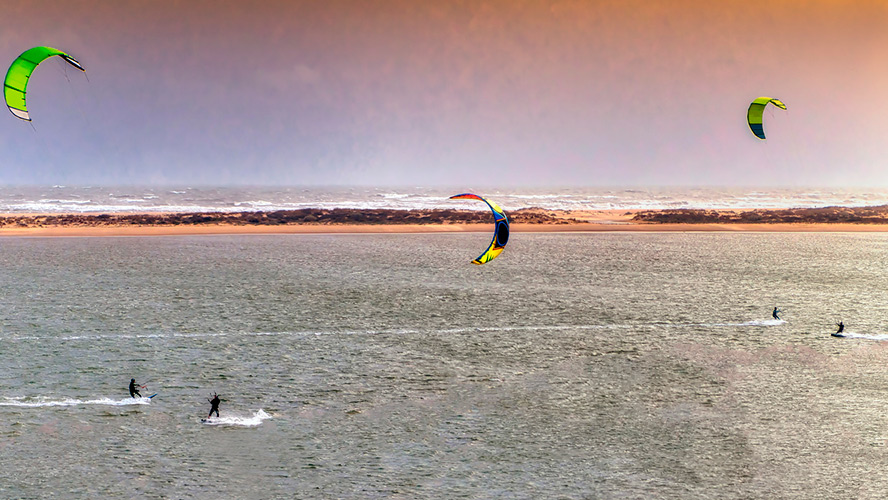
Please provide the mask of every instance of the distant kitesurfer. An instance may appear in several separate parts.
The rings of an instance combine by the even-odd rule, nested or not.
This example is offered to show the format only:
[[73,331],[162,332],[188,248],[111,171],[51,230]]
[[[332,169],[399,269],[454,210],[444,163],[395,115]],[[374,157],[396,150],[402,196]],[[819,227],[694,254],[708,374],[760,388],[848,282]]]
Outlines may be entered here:
[[835,324],[838,328],[837,332],[834,333],[838,334],[841,334],[844,330],[844,325],[842,321],[839,322]]
[[773,318],[777,320],[780,320],[778,313],[783,312],[776,307],[775,307],[772,313]]
[[[138,390],[139,387],[136,383],[134,378],[132,378],[130,383],[129,386],[129,391],[131,395],[132,398],[135,398],[137,395],[140,399],[142,397]],[[140,386],[143,387],[145,386]]]
[[219,417],[219,410],[218,408],[220,403],[220,399],[215,392],[213,399],[207,399],[211,404],[211,409],[207,418],[208,420],[215,411],[217,417]]

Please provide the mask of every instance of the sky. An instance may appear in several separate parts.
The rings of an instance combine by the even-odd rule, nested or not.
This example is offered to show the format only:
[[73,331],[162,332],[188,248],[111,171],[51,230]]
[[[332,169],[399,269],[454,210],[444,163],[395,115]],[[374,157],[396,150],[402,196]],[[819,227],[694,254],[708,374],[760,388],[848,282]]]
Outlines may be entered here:
[[[35,70],[27,92],[32,124],[8,114],[0,119],[0,184],[153,185],[561,186],[675,186],[888,187],[888,1],[786,0],[612,0],[474,0],[173,1],[169,0],[5,0],[0,18],[0,59],[10,62],[31,46],[48,45],[70,53],[86,67],[86,76],[53,57]],[[789,110],[769,107],[764,116],[766,142],[753,137],[746,123],[746,107],[759,95],[780,98]]]

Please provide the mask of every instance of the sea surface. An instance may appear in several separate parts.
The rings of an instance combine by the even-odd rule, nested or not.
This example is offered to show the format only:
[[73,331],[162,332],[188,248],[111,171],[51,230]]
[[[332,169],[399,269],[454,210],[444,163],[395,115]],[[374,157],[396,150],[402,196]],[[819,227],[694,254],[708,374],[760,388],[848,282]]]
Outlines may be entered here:
[[622,210],[696,208],[700,209],[807,208],[833,206],[868,206],[888,204],[888,189],[860,189],[806,188],[802,189],[736,188],[630,188],[534,188],[501,190],[465,186],[448,189],[416,187],[406,188],[365,188],[231,187],[227,188],[173,187],[130,187],[60,186],[38,186],[0,187],[0,213],[91,213],[128,212],[232,212],[288,210],[308,208],[396,209],[407,210],[456,208],[488,210],[483,204],[449,200],[452,195],[471,192],[490,198],[506,210],[536,207],[554,210]]
[[[0,498],[284,498],[725,499],[885,498],[888,494],[888,234],[798,233],[628,234],[516,234],[501,257],[482,267],[468,262],[488,244],[489,234],[463,234],[0,238]],[[214,391],[222,397],[221,418],[203,424]],[[147,386],[141,395],[159,394],[151,400],[128,397],[129,378]],[[847,338],[829,336],[840,319],[846,324]],[[774,306],[782,310],[782,322],[770,318]]]

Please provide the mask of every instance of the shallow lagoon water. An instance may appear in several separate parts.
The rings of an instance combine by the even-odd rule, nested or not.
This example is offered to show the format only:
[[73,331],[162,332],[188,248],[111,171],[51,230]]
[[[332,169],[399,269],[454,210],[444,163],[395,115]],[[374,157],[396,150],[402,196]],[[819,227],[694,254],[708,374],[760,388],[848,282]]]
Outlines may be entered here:
[[[480,234],[221,236],[121,238],[0,238],[0,497],[19,497],[320,498],[882,498],[888,493],[886,392],[888,384],[888,294],[885,290],[888,236],[879,234],[515,234],[503,256],[483,267],[469,264],[490,237]],[[202,425],[213,391],[221,394],[224,425]],[[142,394],[160,393],[151,402],[131,401],[125,388],[131,376],[148,386]],[[829,337],[839,319],[847,324],[848,339]],[[783,309],[784,324],[769,321],[773,306]]]

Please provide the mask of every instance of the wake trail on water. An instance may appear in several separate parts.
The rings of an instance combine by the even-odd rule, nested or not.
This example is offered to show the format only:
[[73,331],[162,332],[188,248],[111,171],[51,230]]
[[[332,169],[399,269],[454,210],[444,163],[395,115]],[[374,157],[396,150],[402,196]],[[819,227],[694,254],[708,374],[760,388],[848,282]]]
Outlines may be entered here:
[[888,340],[888,334],[866,334],[846,331],[841,334],[846,338],[854,338],[872,340]]
[[261,425],[262,421],[273,418],[262,409],[257,410],[252,416],[248,417],[236,416],[212,417],[207,419],[202,419],[202,423],[206,425],[219,426],[251,427],[255,427]]
[[778,326],[788,323],[784,320],[780,320],[772,319],[770,320],[755,320],[742,323],[702,323],[698,326],[716,327],[753,326],[759,326],[763,327],[772,326]]
[[186,339],[195,339],[225,337],[274,337],[278,336],[307,337],[317,337],[331,335],[394,335],[432,333],[441,334],[481,333],[490,332],[610,330],[641,328],[710,327],[763,327],[778,326],[788,323],[784,320],[772,320],[756,320],[739,323],[669,323],[665,322],[610,324],[562,325],[525,325],[494,327],[412,328],[349,330],[316,330],[265,332],[218,332],[184,333],[109,334],[79,335],[56,337],[18,336],[0,337],[0,341],[10,341],[17,342],[38,340],[43,341],[74,342],[87,341],[117,340]]
[[88,405],[120,406],[143,405],[149,405],[151,401],[148,397],[116,399],[104,398],[88,400],[84,400],[69,398],[61,400],[55,400],[43,398],[7,397],[0,401],[0,406],[32,408],[47,407],[58,407]]

